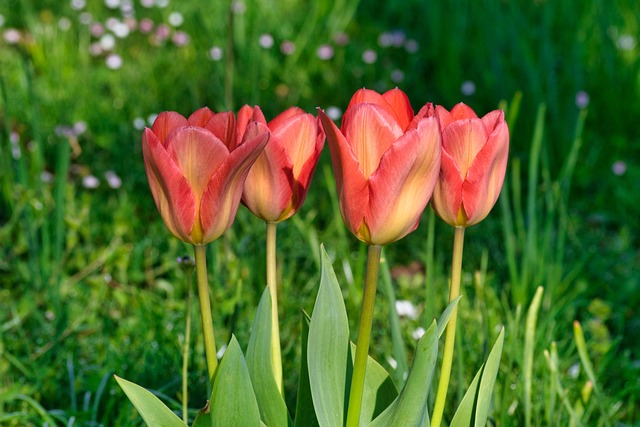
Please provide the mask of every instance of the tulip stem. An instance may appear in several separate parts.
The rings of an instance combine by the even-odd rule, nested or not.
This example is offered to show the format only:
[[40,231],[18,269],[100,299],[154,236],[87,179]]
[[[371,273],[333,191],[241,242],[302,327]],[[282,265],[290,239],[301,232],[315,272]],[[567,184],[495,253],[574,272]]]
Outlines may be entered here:
[[[442,421],[450,377],[453,358],[456,331],[457,309],[457,305],[453,311],[447,326],[441,371],[431,423],[431,427],[439,427]],[[452,301],[459,296],[461,279],[462,261],[465,228],[457,225],[454,229],[454,239],[452,265],[450,289],[449,301]]]
[[370,245],[368,249],[368,255],[364,288],[362,306],[357,341],[355,360],[353,370],[350,392],[346,426],[349,427],[357,427],[359,424],[361,409],[369,346],[373,317],[381,251],[382,247],[378,245]]
[[206,355],[209,378],[213,383],[214,374],[218,365],[215,340],[209,292],[209,288],[207,276],[206,257],[206,245],[194,245],[195,251],[196,270],[198,293],[200,305]]
[[191,325],[191,298],[192,276],[191,268],[187,273],[187,292],[185,330],[185,335],[183,351],[182,380],[182,398],[183,420],[185,424],[188,422],[188,375],[189,353],[190,347]]
[[271,301],[272,324],[271,327],[271,344],[272,362],[274,377],[279,390],[282,394],[283,390],[282,385],[282,367],[279,328],[278,311],[278,302],[276,266],[276,235],[277,223],[271,222],[266,222],[266,273],[267,285],[270,293]]

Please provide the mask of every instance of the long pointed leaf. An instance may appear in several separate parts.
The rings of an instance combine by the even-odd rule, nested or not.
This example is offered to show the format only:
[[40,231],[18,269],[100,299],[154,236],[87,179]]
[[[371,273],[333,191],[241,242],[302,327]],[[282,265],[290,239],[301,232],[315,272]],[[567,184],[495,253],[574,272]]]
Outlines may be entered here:
[[343,425],[345,397],[345,374],[347,367],[347,361],[349,342],[349,332],[347,315],[342,294],[329,258],[325,250],[321,247],[322,272],[320,285],[313,311],[309,328],[308,352],[307,356],[310,386],[316,415],[320,426],[334,427]]
[[131,402],[136,408],[146,424],[152,427],[185,427],[186,425],[180,418],[167,407],[154,395],[151,392],[136,384],[114,375],[116,380]]
[[425,413],[429,389],[436,363],[438,343],[436,322],[434,321],[423,337],[418,341],[414,361],[405,385],[401,392],[391,405],[371,423],[369,427],[417,426],[422,425]]
[[271,330],[272,326],[271,313],[271,300],[268,288],[265,288],[258,307],[247,350],[246,360],[251,380],[260,411],[262,422],[271,427],[286,427],[289,421],[289,417],[286,405],[276,383],[273,372],[271,346]]
[[214,381],[210,403],[210,417],[213,425],[218,425],[224,419],[224,425],[231,426],[260,426],[260,413],[245,360],[236,338],[233,336],[217,369]]
[[318,421],[313,406],[313,402],[309,380],[309,375],[307,358],[308,340],[310,317],[303,311],[302,325],[301,344],[302,352],[300,366],[300,373],[298,385],[295,419],[294,427],[319,427]]

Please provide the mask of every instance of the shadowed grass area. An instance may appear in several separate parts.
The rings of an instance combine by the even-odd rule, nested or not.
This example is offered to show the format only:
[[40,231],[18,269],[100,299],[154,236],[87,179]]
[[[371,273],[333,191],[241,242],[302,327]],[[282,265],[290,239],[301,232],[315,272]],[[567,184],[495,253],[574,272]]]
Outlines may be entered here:
[[[640,179],[637,119],[640,115],[640,13],[634,1],[477,2],[271,1],[262,2],[194,1],[6,1],[0,5],[0,411],[2,425],[139,425],[141,421],[111,376],[115,373],[155,391],[171,408],[179,411],[187,279],[175,258],[191,254],[191,248],[171,237],[160,220],[148,188],[141,156],[141,131],[164,109],[188,114],[205,104],[217,111],[258,103],[268,119],[293,104],[313,113],[317,107],[341,113],[357,88],[403,89],[416,107],[430,101],[449,107],[462,100],[480,113],[504,107],[511,132],[510,164],[501,200],[485,222],[467,231],[456,349],[445,419],[449,419],[503,324],[506,335],[491,417],[497,425],[633,425],[639,421],[639,269],[637,183]],[[285,397],[291,412],[295,406],[302,309],[310,313],[319,282],[321,241],[331,256],[351,319],[358,318],[367,250],[346,231],[339,213],[329,154],[324,150],[307,201],[298,214],[278,227],[278,274]],[[417,231],[385,249],[382,275],[389,286],[380,285],[372,338],[371,353],[384,367],[397,366],[396,382],[411,363],[417,328],[426,328],[446,305],[452,231],[427,210]],[[231,230],[207,249],[218,348],[234,334],[244,349],[265,282],[264,224],[242,207]],[[189,407],[193,416],[206,402],[208,380],[197,310],[193,309]],[[418,315],[398,317],[394,304],[409,301]],[[538,286],[544,289],[537,306],[531,304]]]

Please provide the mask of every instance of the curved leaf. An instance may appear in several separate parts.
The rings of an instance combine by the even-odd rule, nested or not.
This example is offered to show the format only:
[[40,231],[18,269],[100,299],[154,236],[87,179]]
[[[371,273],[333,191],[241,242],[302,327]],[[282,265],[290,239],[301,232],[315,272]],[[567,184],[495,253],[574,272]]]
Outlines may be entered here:
[[309,380],[309,375],[307,357],[308,339],[310,318],[303,310],[302,317],[301,350],[300,373],[298,385],[295,419],[294,427],[319,427],[318,421],[313,406],[313,402]]
[[429,390],[436,363],[438,346],[437,327],[435,320],[422,338],[418,341],[414,361],[405,385],[399,395],[388,408],[369,425],[370,427],[419,426],[423,424],[423,420],[426,415],[426,407]]
[[310,387],[316,415],[320,426],[334,427],[343,425],[345,409],[345,391],[348,350],[349,346],[349,332],[347,315],[342,294],[329,258],[323,246],[321,246],[322,273],[320,286],[314,307],[309,328],[307,355]]
[[217,425],[223,419],[225,426],[247,427],[260,425],[260,413],[245,360],[236,338],[233,336],[217,369],[214,381],[210,402],[210,415],[212,423]]
[[276,383],[273,371],[271,347],[271,330],[272,326],[271,313],[271,300],[269,290],[265,288],[258,307],[247,350],[246,359],[248,370],[260,411],[262,422],[271,427],[286,427],[289,421],[289,417],[286,405]]
[[136,408],[146,424],[152,427],[186,427],[186,424],[174,413],[159,400],[153,393],[134,383],[114,375],[116,380],[131,402]]

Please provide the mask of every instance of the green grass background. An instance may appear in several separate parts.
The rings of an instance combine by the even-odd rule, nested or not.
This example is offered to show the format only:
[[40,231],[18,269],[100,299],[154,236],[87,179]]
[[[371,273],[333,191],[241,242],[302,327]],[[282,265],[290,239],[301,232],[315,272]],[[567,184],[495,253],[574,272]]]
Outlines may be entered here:
[[[205,105],[217,111],[258,103],[269,119],[293,104],[313,113],[316,107],[344,109],[354,91],[364,86],[382,91],[398,86],[408,94],[416,110],[428,101],[450,108],[462,100],[481,114],[505,107],[511,131],[510,163],[502,196],[487,220],[467,231],[458,341],[447,420],[496,337],[499,326],[506,325],[506,342],[490,420],[497,425],[640,425],[640,314],[639,192],[640,174],[640,10],[634,0],[480,1],[267,0],[263,1],[108,1],[0,0],[0,204],[0,425],[138,425],[142,423],[111,376],[115,373],[156,391],[172,408],[179,409],[181,352],[186,306],[186,278],[175,258],[191,253],[191,249],[170,236],[157,213],[147,186],[141,154],[141,124],[165,109],[187,114]],[[282,336],[287,402],[294,409],[299,359],[301,308],[310,313],[319,281],[319,243],[324,242],[340,280],[355,334],[364,273],[365,248],[345,230],[338,210],[328,150],[324,150],[307,201],[298,214],[278,227],[278,246]],[[427,209],[417,231],[385,249],[394,295],[382,289],[377,303],[372,354],[388,368],[390,358],[413,353],[412,331],[428,324],[445,306],[453,232]],[[264,283],[264,225],[242,207],[232,229],[208,249],[218,346],[235,333],[244,346]],[[91,34],[91,24],[123,23],[128,16],[167,25],[171,36],[163,42],[134,28],[103,53],[90,53],[101,38]],[[195,311],[189,405],[195,411],[205,404],[206,370]],[[419,319],[400,318],[400,345],[392,343],[391,299],[409,300],[419,308]],[[588,391],[589,374],[579,356],[573,330],[574,319],[582,323],[597,383],[592,393]],[[545,287],[535,332],[525,346],[527,312],[537,286]],[[120,69],[109,69],[106,59],[113,53],[123,60]],[[319,46],[330,45],[334,55],[326,61],[317,55]],[[104,175],[113,171],[123,183],[111,189]],[[181,30],[190,41],[179,47],[170,38]],[[82,121],[87,130],[78,135],[67,130]],[[97,189],[82,185],[89,175],[99,180]],[[168,23],[176,11],[184,20],[178,27]],[[258,42],[267,33],[274,45],[264,48]],[[580,93],[589,95],[588,105],[575,104]],[[219,61],[210,57],[213,46],[223,51]],[[290,55],[280,48],[289,41],[296,47]],[[373,64],[362,60],[366,52],[377,55]],[[460,91],[473,82],[473,94]]]

